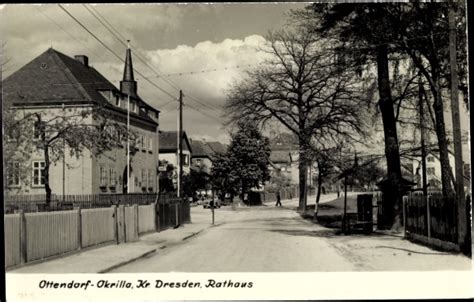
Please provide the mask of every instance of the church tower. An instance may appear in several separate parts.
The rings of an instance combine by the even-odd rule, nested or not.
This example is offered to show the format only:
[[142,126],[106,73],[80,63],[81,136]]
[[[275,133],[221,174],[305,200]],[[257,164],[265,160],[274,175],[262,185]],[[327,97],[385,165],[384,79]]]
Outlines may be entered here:
[[123,79],[120,83],[120,91],[125,94],[127,94],[134,97],[137,97],[137,83],[134,79],[133,68],[131,53],[130,44],[130,40],[127,40],[128,44],[126,55],[124,70]]

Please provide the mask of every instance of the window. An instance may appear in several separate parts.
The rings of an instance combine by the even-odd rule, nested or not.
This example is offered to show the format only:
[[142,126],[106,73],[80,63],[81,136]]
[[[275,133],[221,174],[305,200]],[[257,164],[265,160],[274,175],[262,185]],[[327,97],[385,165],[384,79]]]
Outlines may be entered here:
[[136,103],[132,101],[130,103],[130,111],[132,112],[136,112]]
[[100,187],[106,187],[107,185],[107,170],[105,169],[106,168],[101,166],[100,169]]
[[148,186],[150,190],[151,188],[152,190],[154,181],[153,176],[153,169],[149,169],[148,172]]
[[465,163],[463,166],[464,176],[466,177],[470,177],[471,172],[470,165],[469,163]]
[[115,188],[117,184],[117,177],[116,172],[114,168],[110,168],[109,172],[110,186],[110,187]]
[[32,186],[41,186],[45,184],[45,162],[43,161],[33,161],[32,166],[33,164]]
[[183,165],[189,165],[189,155],[185,154],[184,153],[182,159]]
[[8,187],[19,187],[20,185],[20,166],[19,162],[9,162],[7,166],[7,181]]
[[147,151],[146,150],[148,146],[148,138],[145,134],[143,137],[142,146],[141,146],[143,151]]
[[428,156],[427,159],[428,162],[434,162],[435,161],[433,156]]
[[142,169],[141,182],[141,186],[142,188],[146,188],[146,187],[148,183],[148,178],[147,171],[146,169]]
[[426,170],[427,175],[434,175],[435,173],[435,168],[433,167],[428,167]]
[[151,153],[153,150],[153,137],[150,137],[148,143],[148,149]]
[[116,100],[115,99],[116,106],[120,107],[121,100],[119,96],[115,96]]
[[141,135],[137,135],[135,143],[135,149],[138,150],[139,150],[142,144],[142,137]]

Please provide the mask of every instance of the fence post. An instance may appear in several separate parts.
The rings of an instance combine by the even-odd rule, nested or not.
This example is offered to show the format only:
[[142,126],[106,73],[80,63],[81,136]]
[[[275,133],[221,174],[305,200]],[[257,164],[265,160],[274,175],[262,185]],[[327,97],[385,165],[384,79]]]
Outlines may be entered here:
[[136,217],[135,222],[135,234],[138,239],[139,233],[139,213],[138,206],[136,203],[134,206],[135,219]]
[[26,226],[26,219],[25,214],[23,209],[20,209],[18,213],[19,213],[20,217],[20,255],[21,263],[23,264],[27,262],[27,241],[26,235],[27,237]]
[[78,233],[78,250],[81,250],[82,248],[82,212],[81,205],[79,205],[78,209],[77,207],[78,215],[77,217],[78,221],[77,225],[78,229],[77,231]]
[[155,231],[160,231],[160,205],[158,201],[155,205]]
[[404,234],[404,238],[406,238],[407,224],[407,219],[406,215],[407,215],[406,207],[408,196],[403,196],[402,199],[402,206],[403,216]]
[[432,239],[431,238],[431,225],[430,208],[430,202],[431,196],[427,196],[426,198],[427,214],[427,224],[428,240]]
[[116,244],[119,244],[118,224],[118,219],[117,215],[118,215],[117,209],[117,205],[112,205],[113,209],[114,213],[113,212],[114,222],[114,231],[116,242]]
[[175,205],[175,217],[176,215],[175,226],[178,227],[179,225],[179,202],[176,202]]
[[125,244],[127,241],[127,237],[126,230],[127,226],[126,211],[125,207],[127,206],[122,206],[123,220],[124,239],[123,243],[124,242]]

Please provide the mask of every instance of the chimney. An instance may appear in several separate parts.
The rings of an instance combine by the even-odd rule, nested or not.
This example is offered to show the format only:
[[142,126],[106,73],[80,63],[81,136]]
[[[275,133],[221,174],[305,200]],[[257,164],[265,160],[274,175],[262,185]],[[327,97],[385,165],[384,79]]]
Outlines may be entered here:
[[84,55],[76,55],[74,56],[75,60],[76,60],[80,62],[86,67],[88,67],[88,57]]

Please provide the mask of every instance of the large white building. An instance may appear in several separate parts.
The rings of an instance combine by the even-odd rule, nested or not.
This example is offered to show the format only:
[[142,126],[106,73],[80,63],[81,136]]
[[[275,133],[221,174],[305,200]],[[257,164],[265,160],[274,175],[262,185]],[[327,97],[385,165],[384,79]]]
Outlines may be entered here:
[[[20,118],[34,112],[40,114],[42,119],[51,121],[58,116],[80,118],[81,112],[100,107],[107,111],[110,119],[123,125],[127,125],[127,113],[129,107],[130,130],[138,135],[138,143],[131,157],[129,170],[127,167],[127,147],[123,146],[107,152],[100,156],[93,156],[86,148],[78,159],[65,150],[64,160],[57,160],[49,168],[49,182],[53,194],[88,194],[136,192],[158,192],[158,154],[159,138],[158,131],[159,111],[148,104],[137,94],[137,83],[134,79],[131,50],[127,49],[123,78],[118,89],[89,64],[88,56],[79,55],[72,58],[56,50],[50,48],[5,79],[3,83],[3,104]],[[5,164],[4,170],[7,174],[6,189],[11,194],[45,194],[45,158],[41,150],[33,150],[30,156],[25,160],[24,154],[15,153]],[[90,115],[79,122],[93,125],[97,122]],[[26,144],[35,139],[36,132],[32,124],[30,136],[26,140]],[[10,136],[5,142],[4,146],[16,139]],[[20,175],[20,171],[25,171],[26,175]]]

